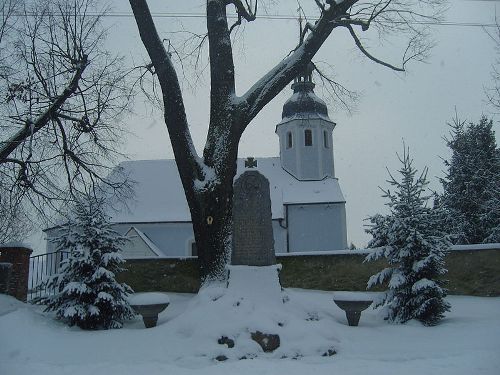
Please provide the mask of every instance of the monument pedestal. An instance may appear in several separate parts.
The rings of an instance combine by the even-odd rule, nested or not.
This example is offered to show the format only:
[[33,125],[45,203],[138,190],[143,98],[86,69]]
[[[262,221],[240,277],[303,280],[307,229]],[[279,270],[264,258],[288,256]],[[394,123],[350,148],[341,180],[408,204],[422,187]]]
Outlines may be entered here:
[[240,298],[261,304],[272,305],[278,303],[283,304],[283,293],[279,279],[279,272],[281,269],[281,263],[269,266],[244,266],[232,265],[227,267],[229,272],[227,288],[229,292],[239,296]]

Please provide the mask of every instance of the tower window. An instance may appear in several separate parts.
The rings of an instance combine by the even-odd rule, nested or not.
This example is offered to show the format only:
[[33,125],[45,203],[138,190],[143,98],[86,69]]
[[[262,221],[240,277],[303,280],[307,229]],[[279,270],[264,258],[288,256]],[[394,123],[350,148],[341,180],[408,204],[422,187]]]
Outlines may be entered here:
[[289,149],[293,147],[293,137],[291,132],[287,132],[287,147],[285,148]]
[[305,139],[305,146],[312,146],[312,133],[311,129],[307,129],[304,131]]
[[329,148],[329,144],[328,133],[329,132],[325,131],[323,133],[324,142],[324,146],[325,148]]

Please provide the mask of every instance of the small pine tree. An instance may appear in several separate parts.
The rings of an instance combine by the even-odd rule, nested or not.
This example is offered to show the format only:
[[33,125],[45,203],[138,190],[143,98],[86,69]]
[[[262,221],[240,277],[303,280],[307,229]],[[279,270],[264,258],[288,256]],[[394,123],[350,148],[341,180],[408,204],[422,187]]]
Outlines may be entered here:
[[47,288],[56,290],[55,294],[44,297],[37,302],[46,305],[45,311],[55,311],[56,317],[71,326],[76,325],[83,329],[99,329],[122,328],[124,320],[129,319],[135,315],[127,301],[127,297],[132,291],[130,287],[115,280],[115,274],[123,269],[119,267],[124,261],[120,253],[120,247],[127,239],[112,230],[102,209],[102,202],[91,200],[76,204],[75,215],[66,224],[62,225],[59,236],[53,240],[56,244],[57,250],[69,252],[68,258],[62,261],[59,273],[51,277],[47,282]]
[[472,123],[468,125],[456,118],[451,126],[451,138],[447,140],[447,145],[452,151],[451,160],[444,160],[447,171],[445,177],[441,180],[444,190],[441,201],[448,213],[443,223],[449,232],[453,234],[456,243],[466,243],[500,242],[500,151],[496,146],[495,134],[492,128],[492,121],[483,116],[477,124]]
[[377,248],[366,257],[365,261],[371,261],[386,257],[389,266],[371,277],[368,282],[367,289],[379,284],[388,282],[388,288],[379,304],[387,307],[388,318],[391,322],[404,323],[411,319],[416,319],[427,325],[435,325],[444,317],[444,313],[450,309],[450,305],[445,301],[446,291],[443,287],[443,280],[439,278],[447,272],[444,266],[444,257],[450,243],[445,235],[440,231],[438,223],[439,212],[426,206],[429,197],[424,195],[428,183],[426,179],[427,169],[417,178],[417,170],[413,168],[409,153],[405,148],[402,158],[398,156],[402,164],[400,171],[401,181],[397,181],[391,174],[388,182],[396,191],[384,190],[384,196],[390,200],[386,204],[390,209],[390,214],[385,216],[378,214],[369,218],[372,224],[367,230],[373,237],[368,246]]

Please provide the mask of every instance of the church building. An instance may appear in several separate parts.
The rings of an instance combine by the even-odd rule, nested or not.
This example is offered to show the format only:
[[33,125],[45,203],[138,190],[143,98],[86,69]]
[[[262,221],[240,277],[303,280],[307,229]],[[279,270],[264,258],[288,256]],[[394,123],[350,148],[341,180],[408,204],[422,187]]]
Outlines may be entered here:
[[[272,221],[275,253],[314,252],[347,249],[345,201],[338,180],[335,176],[332,133],[336,124],[329,118],[326,103],[315,95],[310,70],[295,79],[292,85],[293,94],[283,106],[282,119],[276,126],[276,133],[279,137],[280,157],[237,159],[237,177],[250,168],[259,171],[269,180],[270,186]],[[131,239],[124,250],[124,258],[174,256],[196,256],[197,252],[189,211],[174,159],[164,160],[149,160],[127,161],[120,164],[123,171],[133,182],[134,197],[127,202],[127,208],[110,214],[115,229]]]

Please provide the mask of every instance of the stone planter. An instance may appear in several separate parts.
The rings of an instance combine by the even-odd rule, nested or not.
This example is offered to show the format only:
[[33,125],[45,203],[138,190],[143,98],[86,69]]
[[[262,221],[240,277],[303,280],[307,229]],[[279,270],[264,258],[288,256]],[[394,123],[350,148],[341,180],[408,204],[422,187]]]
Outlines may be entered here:
[[156,326],[158,319],[158,314],[164,310],[168,306],[170,302],[169,298],[166,294],[158,292],[147,292],[143,293],[135,293],[129,296],[128,300],[130,305],[136,313],[141,315],[146,328],[148,328]]
[[167,301],[166,303],[150,304],[137,305],[131,304],[131,306],[135,312],[141,315],[146,328],[156,327],[158,319],[158,314],[164,310],[169,304]]
[[368,308],[372,304],[373,300],[363,299],[365,300],[360,300],[346,299],[344,300],[340,298],[334,298],[334,301],[337,306],[345,312],[349,326],[358,326],[359,320],[360,320],[361,312]]

